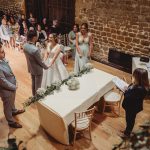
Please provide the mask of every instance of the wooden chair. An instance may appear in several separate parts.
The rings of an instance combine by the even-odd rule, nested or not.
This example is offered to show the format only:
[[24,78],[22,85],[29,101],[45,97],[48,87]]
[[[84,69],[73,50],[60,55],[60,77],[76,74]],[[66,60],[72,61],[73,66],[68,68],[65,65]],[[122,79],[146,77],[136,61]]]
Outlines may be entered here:
[[[113,106],[112,109],[112,111],[116,114],[118,115],[116,116],[120,116],[120,108],[124,93],[119,89],[116,88],[115,90],[112,90],[105,94],[104,96],[104,100],[103,113],[104,113],[106,107],[109,106]],[[118,107],[118,113],[116,113],[114,108],[115,106]],[[123,78],[123,79],[126,83],[126,78],[124,77]]]
[[76,137],[77,133],[81,132],[81,133],[86,130],[90,131],[89,132],[90,140],[92,140],[91,133],[91,124],[93,116],[95,109],[95,105],[94,107],[86,111],[82,112],[77,112],[73,115],[75,115],[75,119],[71,124],[74,129],[74,133],[73,144],[74,144]]

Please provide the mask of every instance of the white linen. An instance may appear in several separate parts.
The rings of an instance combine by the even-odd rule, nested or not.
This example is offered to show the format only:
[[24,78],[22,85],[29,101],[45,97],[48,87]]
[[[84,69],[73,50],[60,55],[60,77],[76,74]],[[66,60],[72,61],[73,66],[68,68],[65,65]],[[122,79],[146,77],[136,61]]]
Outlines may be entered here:
[[[80,89],[75,91],[68,90],[67,84],[62,86],[60,91],[54,93],[54,95],[50,95],[48,96],[38,104],[38,106],[39,116],[42,117],[43,116],[44,118],[39,119],[42,121],[41,124],[47,132],[59,141],[64,144],[68,144],[69,142],[68,131],[67,127],[74,119],[74,112],[84,111],[86,110],[92,105],[96,102],[106,93],[114,87],[114,82],[113,84],[112,79],[115,77],[112,75],[96,69],[93,69],[91,72],[78,78],[80,83]],[[48,114],[41,114],[39,113],[43,113],[43,109],[45,109],[55,113],[56,116],[62,118],[64,122],[64,126],[66,130],[64,134],[66,136],[64,141],[62,141],[62,137],[58,139],[57,139],[58,135],[56,133],[55,135],[48,130],[44,122],[42,120],[46,120],[45,122],[49,120],[51,116],[48,116]],[[50,126],[53,124],[57,124],[56,121],[53,123],[52,119],[50,123],[46,123]],[[53,130],[57,130],[59,129],[55,129]],[[57,133],[60,134],[62,133]],[[68,140],[65,139],[67,138]]]

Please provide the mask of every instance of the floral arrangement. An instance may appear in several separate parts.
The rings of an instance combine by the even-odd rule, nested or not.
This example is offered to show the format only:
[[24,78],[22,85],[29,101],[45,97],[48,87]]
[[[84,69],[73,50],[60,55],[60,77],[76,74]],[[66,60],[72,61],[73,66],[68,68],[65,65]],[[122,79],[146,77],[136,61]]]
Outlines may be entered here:
[[75,90],[79,89],[80,84],[78,79],[74,77],[72,78],[69,80],[68,80],[66,84],[67,84],[70,90]]
[[65,84],[69,86],[69,89],[75,89],[79,88],[79,84],[80,86],[78,79],[74,78],[77,77],[79,77],[83,75],[84,74],[86,74],[91,71],[92,68],[93,70],[93,65],[89,63],[87,63],[82,69],[80,72],[76,73],[72,72],[70,73],[68,78],[62,81],[57,82],[53,83],[45,89],[41,88],[38,89],[35,95],[36,96],[30,97],[23,103],[23,107],[25,108],[31,105],[31,104],[36,102],[42,99],[44,99],[44,97],[48,96],[46,95],[54,94],[55,89],[56,90],[59,90],[61,86],[61,85]]
[[144,124],[140,126],[142,128],[139,131],[135,132],[129,137],[124,137],[120,144],[114,146],[113,150],[127,149],[130,150],[149,150],[150,148],[150,120],[149,120],[144,123]]

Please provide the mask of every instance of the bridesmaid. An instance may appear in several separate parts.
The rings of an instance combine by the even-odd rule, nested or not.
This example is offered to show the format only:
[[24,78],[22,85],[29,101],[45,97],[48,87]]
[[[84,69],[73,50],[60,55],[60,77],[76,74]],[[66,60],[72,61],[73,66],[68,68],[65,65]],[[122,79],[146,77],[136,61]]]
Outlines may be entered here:
[[89,32],[88,31],[88,25],[87,23],[83,23],[81,26],[80,33],[79,31],[76,35],[76,50],[75,63],[74,72],[77,73],[82,70],[82,69],[86,63],[88,63],[91,56],[91,54],[93,47],[93,38],[91,33]]
[[78,24],[74,24],[73,29],[74,30],[70,31],[68,36],[69,40],[69,46],[71,47],[72,51],[72,58],[75,59],[75,55],[76,45],[76,33],[80,32],[79,31],[79,25]]

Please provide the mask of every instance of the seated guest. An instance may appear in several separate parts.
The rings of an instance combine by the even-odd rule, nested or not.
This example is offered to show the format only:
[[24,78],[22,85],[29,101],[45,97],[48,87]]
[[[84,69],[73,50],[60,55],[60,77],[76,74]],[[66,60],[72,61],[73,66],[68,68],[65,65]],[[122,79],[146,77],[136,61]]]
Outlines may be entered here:
[[0,96],[2,100],[4,108],[4,112],[7,122],[8,120],[8,125],[13,128],[22,128],[22,125],[21,125],[14,120],[13,116],[20,114],[24,112],[24,110],[17,110],[15,107],[15,103],[14,105],[15,99],[16,90],[17,88],[16,79],[8,63],[5,59],[5,53],[4,48],[3,50],[1,43],[0,46]]
[[70,31],[68,36],[69,40],[69,45],[72,49],[72,58],[75,59],[76,43],[76,33],[79,32],[79,25],[78,24],[74,24],[73,29],[74,30]]
[[39,24],[37,24],[37,32],[38,42],[45,42],[47,39],[47,35],[45,31],[41,29],[41,25]]
[[122,105],[123,109],[124,108],[126,115],[126,128],[124,132],[125,137],[126,136],[130,136],[131,133],[135,123],[136,116],[139,112],[143,110],[143,101],[145,97],[148,93],[149,87],[148,73],[147,70],[140,68],[138,68],[134,70],[132,77],[132,82],[126,90],[124,94],[124,99]]
[[59,25],[58,20],[53,20],[53,24],[50,28],[50,33],[56,33],[57,35],[61,34],[60,28]]
[[28,21],[29,21],[30,24],[33,18],[34,18],[32,13],[30,12]]
[[41,26],[42,30],[44,30],[48,35],[49,29],[49,25],[46,18],[43,18],[42,21]]
[[24,31],[25,27],[26,24],[28,30],[30,25],[30,24],[28,20],[26,19],[24,13],[23,15],[22,13],[21,18],[18,23],[19,23],[19,34],[24,36],[26,33],[26,31]]
[[32,17],[31,22],[29,26],[30,27],[28,28],[33,27],[36,32],[36,20],[37,19],[33,18]]

